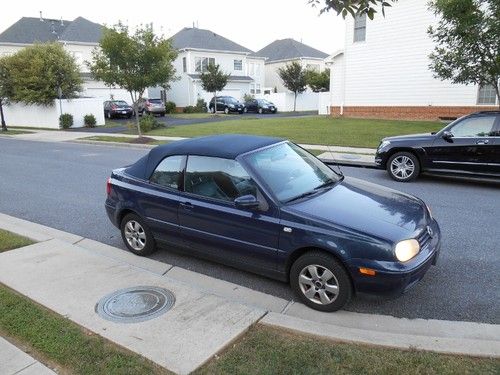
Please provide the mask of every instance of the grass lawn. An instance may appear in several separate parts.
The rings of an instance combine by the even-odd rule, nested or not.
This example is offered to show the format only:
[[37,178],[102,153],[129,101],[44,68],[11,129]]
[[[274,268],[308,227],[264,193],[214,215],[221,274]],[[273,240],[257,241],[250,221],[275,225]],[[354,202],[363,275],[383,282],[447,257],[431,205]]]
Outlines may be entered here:
[[169,136],[190,137],[215,134],[235,133],[244,134],[254,134],[287,138],[298,143],[361,147],[377,147],[381,139],[387,136],[437,131],[445,125],[439,122],[379,120],[361,119],[338,119],[325,116],[311,116],[299,118],[280,118],[258,119],[250,118],[198,124],[176,126],[153,130],[146,135],[150,136],[159,135]]
[[[168,117],[170,117],[182,119],[197,119],[210,118],[214,116],[213,114],[209,113],[175,113],[171,114],[167,114]],[[223,115],[217,114],[216,117],[224,116],[226,115]]]
[[33,241],[29,239],[7,231],[0,229],[0,252],[14,249],[20,247],[27,246],[34,243]]
[[170,374],[166,370],[138,355],[122,348],[97,335],[91,333],[65,318],[54,313],[5,287],[0,284],[0,335],[12,340],[17,345],[28,349],[31,355],[48,364],[62,368],[61,373],[70,374],[104,374],[108,375],[129,374]]
[[9,128],[8,127],[8,131],[4,132],[5,131],[0,131],[0,135],[15,135],[26,134],[30,134],[34,132],[23,130],[17,130]]
[[500,359],[485,359],[460,356],[446,355],[413,350],[407,351],[333,342],[307,336],[303,336],[263,326],[258,325],[217,359],[210,362],[198,371],[197,374],[257,374],[261,375],[287,374],[438,374],[500,374]]

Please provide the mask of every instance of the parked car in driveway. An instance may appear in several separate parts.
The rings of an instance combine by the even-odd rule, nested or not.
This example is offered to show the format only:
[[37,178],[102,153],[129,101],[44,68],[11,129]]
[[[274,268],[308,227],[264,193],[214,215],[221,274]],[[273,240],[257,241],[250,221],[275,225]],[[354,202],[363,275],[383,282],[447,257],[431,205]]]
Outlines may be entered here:
[[244,112],[255,112],[260,114],[265,113],[276,113],[277,111],[277,107],[271,102],[265,99],[253,99],[246,102],[245,103],[245,107]]
[[375,158],[375,162],[380,168],[385,169],[394,180],[404,182],[411,181],[417,178],[421,172],[437,172],[441,173],[490,177],[500,177],[500,111],[485,111],[475,113],[462,117],[435,133],[419,134],[384,138],[379,145]]
[[398,295],[413,287],[436,261],[440,246],[440,229],[429,208],[418,198],[357,179],[344,177],[298,146],[286,140],[266,137],[229,134],[184,140],[156,147],[134,164],[113,171],[107,183],[106,211],[112,223],[121,230],[123,241],[129,250],[138,255],[150,255],[159,244],[186,249],[188,254],[193,254],[288,282],[303,303],[317,310],[334,311],[344,306],[356,292],[378,293]]
[[160,99],[151,99],[143,98],[138,104],[138,109],[140,114],[142,115],[146,115],[150,114],[155,115],[165,116],[166,112],[166,109],[164,104],[162,100]]
[[[229,96],[218,96],[217,99],[216,111],[222,111],[227,114],[231,112],[236,112],[240,113],[240,114],[244,112],[244,105],[237,100],[233,97]],[[214,111],[214,98],[212,98],[209,103],[209,111],[213,113]]]
[[111,119],[117,117],[124,117],[131,118],[134,112],[133,108],[126,102],[122,100],[111,100],[104,102],[104,114],[106,118]]

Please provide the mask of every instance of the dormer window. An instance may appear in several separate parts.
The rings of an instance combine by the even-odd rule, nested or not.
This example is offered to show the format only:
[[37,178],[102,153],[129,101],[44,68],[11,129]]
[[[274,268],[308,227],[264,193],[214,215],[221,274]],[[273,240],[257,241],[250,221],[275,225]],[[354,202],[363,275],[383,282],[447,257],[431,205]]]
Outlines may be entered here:
[[366,14],[362,14],[355,17],[354,22],[354,36],[353,40],[354,42],[358,42],[365,41],[366,39],[366,20],[367,16]]
[[243,70],[242,61],[243,60],[236,60],[235,58],[234,63],[234,70],[237,71],[241,71]]

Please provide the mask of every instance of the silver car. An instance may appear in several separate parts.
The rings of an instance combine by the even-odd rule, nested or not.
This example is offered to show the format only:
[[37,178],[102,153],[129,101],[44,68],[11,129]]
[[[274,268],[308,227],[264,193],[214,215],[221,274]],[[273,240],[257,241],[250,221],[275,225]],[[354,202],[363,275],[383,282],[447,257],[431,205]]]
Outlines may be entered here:
[[164,116],[166,112],[166,109],[164,104],[162,100],[160,99],[143,99],[143,101],[139,103],[139,113],[143,115],[151,114],[156,115]]

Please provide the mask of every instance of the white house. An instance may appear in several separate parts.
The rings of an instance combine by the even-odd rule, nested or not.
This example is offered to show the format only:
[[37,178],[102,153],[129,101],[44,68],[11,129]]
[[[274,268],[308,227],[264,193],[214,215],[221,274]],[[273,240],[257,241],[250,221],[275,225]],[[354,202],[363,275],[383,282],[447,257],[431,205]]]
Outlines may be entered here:
[[278,70],[288,64],[294,61],[299,62],[304,69],[316,70],[320,72],[325,69],[325,58],[329,55],[302,43],[289,38],[289,39],[276,40],[255,53],[256,56],[262,56],[266,58],[265,65],[265,77],[266,91],[286,92],[287,90],[278,74]]
[[175,102],[178,109],[195,104],[200,97],[208,102],[214,94],[205,92],[202,88],[200,77],[201,73],[205,71],[209,64],[218,64],[223,72],[230,75],[226,87],[217,95],[228,95],[240,99],[246,94],[260,93],[264,85],[264,58],[251,55],[252,51],[211,31],[197,28],[184,28],[171,37],[172,45],[180,52],[174,63],[179,79],[171,84],[171,88],[166,94],[167,100]]
[[103,82],[92,80],[89,70],[85,62],[91,60],[93,48],[97,47],[102,34],[102,25],[90,21],[80,16],[73,21],[50,19],[43,18],[41,14],[39,18],[23,17],[0,34],[0,56],[10,55],[34,43],[55,42],[61,43],[64,47],[66,51],[73,55],[79,67],[84,82],[82,86],[82,96],[99,98],[106,101],[112,97],[115,99],[121,99],[131,102],[131,98],[127,91],[119,88],[109,88]]
[[395,3],[392,8],[387,8],[385,17],[379,15],[373,20],[367,20],[366,16],[353,19],[349,17],[346,21],[345,47],[328,58],[331,65],[331,78],[330,89],[332,93],[331,114],[352,117],[422,119],[431,119],[455,117],[479,110],[494,109],[496,102],[494,90],[490,87],[479,87],[475,85],[459,85],[435,78],[429,68],[429,56],[435,45],[427,34],[428,26],[436,24],[437,20],[433,12],[429,11],[426,0],[405,0]]

